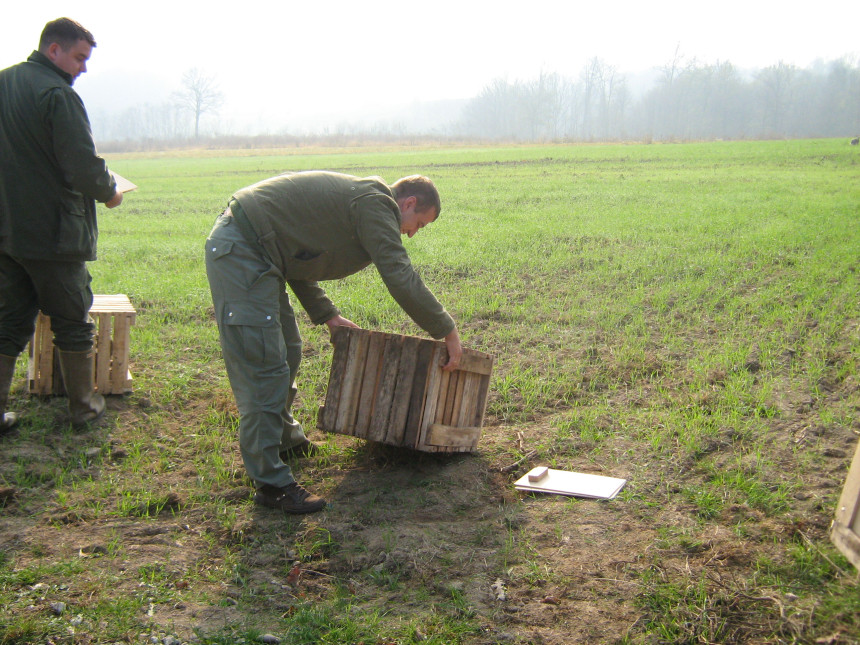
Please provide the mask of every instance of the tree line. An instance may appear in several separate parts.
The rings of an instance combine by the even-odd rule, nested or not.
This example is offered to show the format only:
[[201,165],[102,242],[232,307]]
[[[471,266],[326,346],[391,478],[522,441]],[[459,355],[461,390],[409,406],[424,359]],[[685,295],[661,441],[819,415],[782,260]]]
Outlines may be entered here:
[[[704,63],[684,62],[677,52],[674,58],[659,70],[645,91],[634,92],[627,77],[598,57],[589,59],[575,79],[545,72],[530,80],[493,79],[477,96],[465,102],[459,119],[421,131],[410,131],[400,122],[335,127],[336,136],[404,139],[421,135],[446,139],[539,142],[568,141],[667,141],[857,136],[860,132],[860,60],[847,57],[802,68],[780,62],[760,70],[741,71],[729,62]],[[118,142],[148,142],[149,147],[181,145],[200,141],[202,116],[217,115],[224,99],[214,78],[194,68],[183,75],[182,88],[164,104],[135,106],[115,115],[98,115],[93,124],[99,139],[116,150]],[[291,134],[286,123],[281,134],[243,135],[255,147],[290,140],[284,145],[296,145],[303,137]],[[237,134],[225,131],[206,135],[209,145],[237,145]],[[329,129],[306,137],[316,140],[332,133]]]
[[680,140],[790,138],[853,136],[860,134],[860,64],[847,58],[819,63],[805,70],[782,62],[751,73],[743,73],[729,62],[682,64],[677,57],[662,69],[653,85],[638,97],[634,97],[625,76],[598,58],[591,58],[575,80],[548,73],[527,81],[495,80],[467,104],[456,132],[491,139],[534,141]]

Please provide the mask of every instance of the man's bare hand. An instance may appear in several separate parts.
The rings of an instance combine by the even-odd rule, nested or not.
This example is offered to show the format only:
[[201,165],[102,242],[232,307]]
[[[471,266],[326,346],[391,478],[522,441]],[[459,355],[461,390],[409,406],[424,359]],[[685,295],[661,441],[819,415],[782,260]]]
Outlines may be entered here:
[[444,340],[445,341],[448,355],[448,362],[442,367],[443,371],[455,371],[459,366],[463,352],[463,348],[456,328],[446,336]]
[[109,201],[105,202],[105,206],[109,209],[113,208],[120,205],[123,200],[123,193],[116,191],[113,197]]
[[343,317],[338,314],[324,323],[329,327],[330,335],[336,327],[344,326],[345,327],[359,328],[359,326],[350,320]]

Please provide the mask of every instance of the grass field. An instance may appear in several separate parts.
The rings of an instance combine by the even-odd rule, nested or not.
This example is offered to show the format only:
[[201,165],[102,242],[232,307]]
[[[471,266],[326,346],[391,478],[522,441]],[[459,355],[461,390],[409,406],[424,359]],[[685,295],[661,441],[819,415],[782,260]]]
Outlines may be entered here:
[[[860,592],[857,573],[826,536],[860,431],[860,153],[841,140],[693,144],[298,151],[110,157],[110,167],[141,186],[118,209],[100,211],[99,260],[90,266],[95,293],[127,293],[139,313],[132,334],[133,394],[110,398],[106,423],[77,433],[63,423],[64,400],[26,394],[26,359],[21,358],[10,408],[26,414],[20,428],[0,440],[0,645],[15,643],[433,643],[860,643]],[[496,356],[483,438],[476,454],[438,457],[315,430],[332,354],[326,331],[301,320],[305,344],[296,415],[323,451],[293,464],[298,480],[330,501],[323,513],[297,518],[254,507],[236,444],[237,414],[224,372],[202,260],[203,240],[233,191],[281,171],[327,169],[391,180],[417,172],[434,178],[443,197],[440,220],[404,243],[424,280],[459,323],[464,345]],[[373,268],[325,287],[345,316],[371,330],[424,335],[395,305]],[[629,479],[619,498],[609,501],[523,495],[511,484],[535,464]]]

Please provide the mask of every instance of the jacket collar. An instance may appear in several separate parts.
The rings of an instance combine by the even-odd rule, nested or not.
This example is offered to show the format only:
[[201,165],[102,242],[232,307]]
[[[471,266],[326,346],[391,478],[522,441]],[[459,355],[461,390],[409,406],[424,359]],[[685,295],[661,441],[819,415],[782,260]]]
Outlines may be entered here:
[[67,84],[71,86],[73,81],[72,76],[58,67],[46,56],[37,50],[34,50],[27,60],[44,66],[48,68],[60,76]]

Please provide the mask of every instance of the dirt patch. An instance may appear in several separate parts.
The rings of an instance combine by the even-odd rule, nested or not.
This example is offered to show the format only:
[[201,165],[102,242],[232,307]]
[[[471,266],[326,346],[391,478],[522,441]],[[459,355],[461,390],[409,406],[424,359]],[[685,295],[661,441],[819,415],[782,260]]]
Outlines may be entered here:
[[[509,426],[491,418],[477,454],[432,455],[313,432],[312,439],[331,443],[324,456],[294,463],[299,480],[330,500],[326,512],[306,517],[289,517],[251,504],[252,491],[238,465],[231,480],[201,490],[200,481],[208,475],[193,464],[200,448],[188,431],[204,425],[212,411],[230,415],[231,403],[222,391],[171,406],[157,406],[139,396],[111,399],[110,425],[82,434],[26,429],[0,442],[3,478],[14,481],[26,467],[29,486],[3,486],[0,547],[17,569],[41,572],[18,583],[15,611],[50,612],[59,600],[68,606],[64,619],[122,598],[134,609],[122,634],[132,642],[143,632],[188,640],[239,624],[271,630],[300,603],[324,603],[337,594],[349,594],[353,612],[379,612],[403,620],[427,616],[434,606],[450,605],[481,627],[462,641],[472,643],[637,642],[657,617],[676,621],[675,636],[659,642],[774,642],[771,638],[800,639],[814,632],[814,596],[764,592],[753,585],[765,562],[782,567],[788,548],[823,542],[859,429],[819,423],[808,397],[787,383],[772,404],[781,412],[766,424],[772,471],[790,470],[802,460],[808,473],[804,485],[788,495],[789,508],[776,513],[746,504],[727,504],[706,516],[694,491],[721,469],[754,473],[764,467],[737,430],[725,428],[697,450],[668,455],[620,433],[590,443],[558,436],[565,409],[532,423]],[[511,483],[537,463],[629,479],[623,494],[612,501],[600,501],[518,493]],[[100,482],[134,481],[130,461],[141,448],[141,430],[156,417],[159,430],[145,445],[171,459],[149,496],[132,502],[116,497],[90,499]],[[618,394],[601,423],[607,433],[618,424],[612,410],[639,409],[656,394],[641,390]],[[835,406],[860,406],[857,385],[849,378],[828,388],[827,396]],[[99,626],[78,626],[79,642],[93,642]],[[850,626],[829,642],[858,642]],[[61,404],[49,401],[36,411],[57,414]],[[241,464],[234,441],[225,459]],[[768,480],[777,487],[780,478],[772,472]]]

